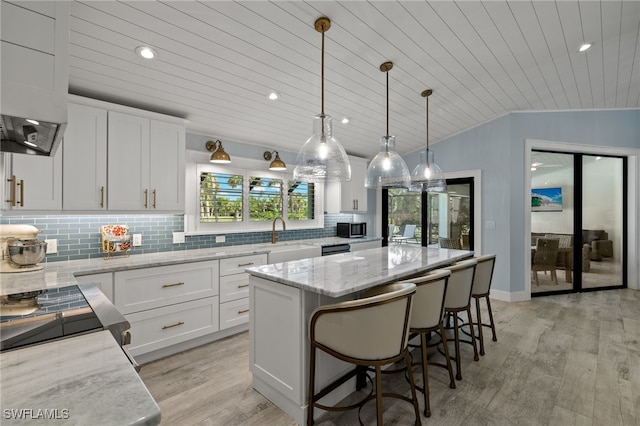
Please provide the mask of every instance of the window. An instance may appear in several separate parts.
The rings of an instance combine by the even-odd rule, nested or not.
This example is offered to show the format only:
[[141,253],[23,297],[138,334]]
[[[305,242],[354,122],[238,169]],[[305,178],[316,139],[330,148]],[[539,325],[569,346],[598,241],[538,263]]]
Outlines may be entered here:
[[[324,226],[321,201],[324,196],[321,185],[300,181],[292,180],[290,174],[263,170],[263,163],[258,170],[236,168],[224,165],[208,164],[196,164],[196,175],[198,179],[197,202],[192,204],[188,200],[186,216],[187,230],[193,233],[221,233],[271,230],[271,222],[278,217],[283,217],[289,229],[320,228]],[[197,206],[195,212],[188,204]],[[195,221],[188,218],[193,213]],[[249,159],[247,165],[254,165]]]
[[200,173],[200,221],[203,223],[226,222],[242,221],[243,201],[243,176],[230,174],[207,172]]

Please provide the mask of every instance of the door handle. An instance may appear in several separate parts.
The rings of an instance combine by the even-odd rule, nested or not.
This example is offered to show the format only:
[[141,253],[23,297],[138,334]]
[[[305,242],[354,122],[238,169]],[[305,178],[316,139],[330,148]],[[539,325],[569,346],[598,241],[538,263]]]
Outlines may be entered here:
[[103,208],[104,208],[104,186],[101,186],[100,189],[101,196],[100,207]]
[[7,178],[7,182],[11,182],[10,192],[10,196],[8,200],[4,200],[9,203],[10,203],[11,206],[16,206],[16,178],[13,174],[11,178]]
[[24,182],[22,178],[19,183],[16,184],[19,186],[20,186],[20,199],[17,203],[22,207],[24,207]]
[[156,191],[154,188],[153,193],[153,207],[155,210],[156,206]]
[[148,189],[145,189],[144,192],[144,208],[148,208]]

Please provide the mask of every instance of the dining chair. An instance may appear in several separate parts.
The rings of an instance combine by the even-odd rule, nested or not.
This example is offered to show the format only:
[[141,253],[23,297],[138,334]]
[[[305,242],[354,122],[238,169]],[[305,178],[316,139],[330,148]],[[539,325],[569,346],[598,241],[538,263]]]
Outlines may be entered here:
[[[468,324],[472,322],[472,318],[470,306],[471,302],[472,287],[477,263],[477,259],[469,259],[458,262],[445,268],[451,272],[445,300],[445,313],[448,320],[453,318],[453,325],[449,325],[446,329],[452,329],[454,333],[455,355],[451,357],[454,361],[456,365],[456,380],[462,380],[461,368],[460,331],[461,327],[465,325],[458,317],[459,313],[466,312],[468,320]],[[479,358],[478,351],[473,327],[470,327],[471,342],[474,352],[474,360],[478,362]]]
[[555,239],[538,238],[536,244],[535,251],[532,256],[532,260],[531,271],[534,276],[535,284],[539,286],[538,273],[540,271],[549,271],[550,273],[552,282],[558,285],[556,270],[556,266],[558,254],[559,240]]
[[[309,386],[308,396],[307,425],[314,425],[314,408],[331,411],[342,411],[359,408],[358,418],[363,405],[372,399],[376,399],[376,416],[378,426],[383,424],[382,397],[393,397],[409,402],[413,405],[416,425],[421,425],[420,415],[408,348],[409,327],[413,298],[416,292],[416,285],[411,283],[396,283],[377,287],[369,292],[368,297],[318,307],[312,313],[310,323]],[[345,406],[329,406],[318,402],[341,383],[341,378],[316,392],[315,386],[316,351],[322,351],[340,360],[361,367],[375,367],[375,395],[371,394],[356,403]],[[403,359],[408,367],[411,398],[396,393],[382,392],[382,366],[394,363]]]
[[[480,355],[484,355],[485,351],[484,344],[483,327],[489,327],[492,331],[492,340],[497,341],[495,326],[489,295],[496,258],[495,254],[482,255],[476,258],[477,262],[472,289],[472,297],[475,301],[476,320],[469,325],[472,327],[477,325],[478,335],[476,337],[480,343]],[[480,305],[480,300],[485,300],[489,317],[489,324],[482,323]]]
[[461,250],[462,249],[462,245],[460,240],[459,239],[449,238],[439,237],[439,242],[440,248],[455,249]]

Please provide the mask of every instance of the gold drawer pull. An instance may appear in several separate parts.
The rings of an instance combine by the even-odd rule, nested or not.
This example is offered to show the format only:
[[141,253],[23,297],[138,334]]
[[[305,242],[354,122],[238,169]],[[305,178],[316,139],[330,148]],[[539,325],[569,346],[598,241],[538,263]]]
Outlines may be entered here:
[[104,206],[104,186],[101,186],[100,189],[101,199],[100,203],[100,207],[103,208]]
[[162,330],[166,330],[167,329],[184,325],[184,322],[181,321],[174,324],[162,326]]
[[240,267],[252,265],[255,263],[253,262],[247,262],[249,263],[238,264],[238,267]]
[[176,282],[178,283],[166,284],[162,285],[162,288],[166,288],[178,286],[181,286],[185,284],[184,282]]
[[246,310],[242,310],[238,311],[238,314],[241,314],[249,312],[249,309],[244,309]]
[[241,285],[238,285],[238,288],[244,288],[249,286],[249,284],[245,284]]
[[156,206],[156,191],[155,189],[151,192],[153,192],[153,207],[155,210]]
[[22,207],[24,207],[24,181],[21,179],[19,183],[16,184],[19,186],[20,186],[20,201],[18,201],[18,204]]
[[7,182],[11,182],[10,195],[9,199],[4,201],[9,202],[11,206],[16,206],[16,186],[17,182],[14,174],[11,178],[7,178]]
[[144,207],[145,209],[148,208],[148,189],[145,189],[144,192]]

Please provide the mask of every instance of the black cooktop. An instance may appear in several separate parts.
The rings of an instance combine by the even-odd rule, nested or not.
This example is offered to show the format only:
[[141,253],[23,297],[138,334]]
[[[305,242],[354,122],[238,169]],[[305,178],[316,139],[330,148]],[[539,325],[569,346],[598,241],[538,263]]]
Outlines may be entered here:
[[0,296],[0,350],[6,350],[100,329],[102,326],[83,294],[77,285],[41,290],[4,296]]

